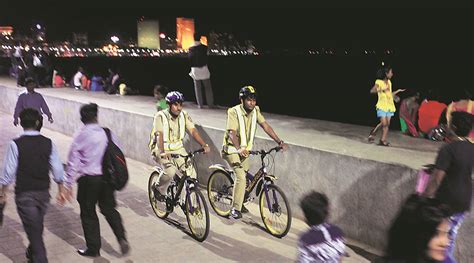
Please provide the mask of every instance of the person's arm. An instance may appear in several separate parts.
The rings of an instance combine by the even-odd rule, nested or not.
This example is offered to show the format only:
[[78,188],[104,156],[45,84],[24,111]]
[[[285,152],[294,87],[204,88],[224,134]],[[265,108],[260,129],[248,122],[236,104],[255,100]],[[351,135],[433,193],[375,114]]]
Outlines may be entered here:
[[277,135],[273,129],[267,122],[264,122],[260,124],[260,125],[267,134],[280,146],[285,150],[288,149],[288,145],[281,140]]
[[8,186],[13,183],[16,179],[16,174],[18,166],[18,149],[16,143],[12,141],[9,146],[7,152],[5,156],[3,173],[0,177],[0,191],[0,203],[4,203],[6,202]]
[[53,123],[53,120],[52,115],[48,106],[43,96],[41,95],[40,94],[41,102],[41,108],[44,113],[48,116],[48,121],[51,123]]
[[449,145],[449,144],[440,149],[437,157],[434,171],[431,173],[430,180],[423,194],[424,196],[429,197],[434,197],[445,176],[446,176],[446,172],[450,166],[453,160],[453,154]]
[[200,145],[204,150],[206,154],[207,153],[210,151],[210,148],[208,144],[204,142],[198,131],[195,127],[195,125],[189,115],[190,114],[185,113],[185,127],[188,132]]
[[78,142],[81,135],[81,133],[77,134],[73,141],[68,155],[68,159],[67,163],[65,181],[65,186],[70,189],[72,189],[72,185],[75,181],[78,176],[79,176],[80,154],[80,146]]
[[428,198],[433,198],[435,195],[441,183],[446,175],[446,172],[442,170],[438,169],[434,169],[434,171],[430,177],[430,181],[429,181],[427,186],[423,194],[423,196],[430,197]]
[[399,89],[394,92],[391,94],[395,95],[401,92],[405,91],[405,89]]
[[[379,87],[379,85],[377,84],[373,84],[375,85],[371,88],[370,93],[373,94],[380,92],[378,91]],[[379,91],[382,92],[382,90]]]
[[71,199],[71,196],[69,192],[64,185],[65,177],[64,172],[63,165],[59,157],[59,155],[56,147],[54,143],[52,143],[52,149],[49,161],[50,167],[50,169],[53,175],[53,179],[58,185],[58,189],[57,200],[59,204],[64,204],[65,201]]
[[204,150],[205,154],[206,153],[210,152],[210,148],[208,144],[204,142],[204,141],[200,135],[200,134],[196,128],[192,128],[190,132],[193,137],[201,146]]
[[23,110],[23,97],[21,94],[17,101],[14,112],[14,125],[17,126],[18,124],[18,120],[20,112]]

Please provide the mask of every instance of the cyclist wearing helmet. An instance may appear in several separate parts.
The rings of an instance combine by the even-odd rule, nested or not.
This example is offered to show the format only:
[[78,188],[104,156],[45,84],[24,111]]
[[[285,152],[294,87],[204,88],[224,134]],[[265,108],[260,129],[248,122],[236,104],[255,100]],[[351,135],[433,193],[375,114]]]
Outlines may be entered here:
[[[188,114],[183,109],[183,105],[184,97],[182,93],[176,91],[172,91],[167,94],[165,99],[169,107],[156,113],[154,119],[154,128],[157,139],[157,146],[152,152],[158,162],[160,162],[165,172],[160,178],[158,189],[161,195],[157,197],[159,201],[165,201],[166,190],[169,184],[171,178],[173,178],[179,166],[185,163],[182,157],[171,159],[169,154],[177,154],[186,155],[187,153],[184,147],[183,142],[186,130],[204,149],[207,154],[210,150],[209,145],[205,143]],[[188,173],[191,177],[196,178],[196,173],[193,167]]]
[[246,86],[240,89],[239,96],[241,103],[227,110],[227,123],[222,152],[223,157],[235,171],[236,178],[233,190],[233,207],[230,214],[232,218],[237,219],[242,217],[241,211],[245,213],[249,211],[243,205],[246,183],[246,173],[249,169],[249,164],[248,160],[249,152],[252,148],[256,130],[257,122],[269,136],[282,147],[285,151],[288,147],[277,135],[269,124],[265,120],[260,111],[260,107],[256,106],[257,93],[254,87],[250,86]]

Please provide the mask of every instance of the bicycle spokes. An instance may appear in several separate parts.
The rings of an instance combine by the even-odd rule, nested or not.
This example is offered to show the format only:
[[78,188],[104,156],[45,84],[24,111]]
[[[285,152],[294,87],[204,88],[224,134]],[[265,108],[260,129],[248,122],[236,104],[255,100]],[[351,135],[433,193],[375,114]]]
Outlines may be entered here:
[[288,232],[290,228],[291,224],[291,211],[287,199],[283,192],[277,186],[273,185],[265,185],[260,197],[260,210],[262,219],[265,226],[270,233],[274,236],[281,237],[285,236]]
[[189,227],[191,231],[195,237],[198,241],[203,241],[207,237],[209,230],[209,214],[208,209],[203,196],[201,192],[195,189],[190,189],[186,195],[185,207],[185,211]]

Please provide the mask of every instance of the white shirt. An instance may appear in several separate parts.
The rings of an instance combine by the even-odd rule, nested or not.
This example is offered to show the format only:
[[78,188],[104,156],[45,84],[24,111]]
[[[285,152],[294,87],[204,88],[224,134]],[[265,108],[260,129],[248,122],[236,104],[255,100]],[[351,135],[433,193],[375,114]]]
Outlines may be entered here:
[[81,79],[83,75],[82,73],[78,71],[74,76],[74,86],[81,86]]

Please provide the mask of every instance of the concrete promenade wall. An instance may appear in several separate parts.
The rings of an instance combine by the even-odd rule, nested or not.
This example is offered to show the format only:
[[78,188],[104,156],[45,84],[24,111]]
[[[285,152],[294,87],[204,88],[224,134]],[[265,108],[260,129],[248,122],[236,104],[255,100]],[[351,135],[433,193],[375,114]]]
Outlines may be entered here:
[[[278,184],[286,193],[290,201],[294,216],[301,218],[302,214],[298,204],[299,200],[304,193],[313,190],[325,192],[331,200],[331,221],[341,227],[348,236],[379,249],[384,248],[387,230],[403,199],[413,192],[415,183],[416,171],[407,166],[380,162],[324,151],[290,143],[290,150],[282,154],[278,153],[274,159],[274,174],[279,178]],[[105,107],[100,107],[99,112],[99,120],[102,126],[110,127],[120,140],[127,157],[153,165],[147,146],[152,117]],[[52,124],[45,122],[45,127],[71,136],[82,126],[79,115],[80,102],[52,96],[44,95],[56,121]],[[207,156],[201,155],[197,157],[199,180],[205,184],[209,174],[208,166],[213,163],[226,163],[220,158],[219,151],[222,143],[223,129],[197,126],[206,141],[210,143],[213,152]],[[474,242],[474,217],[471,213],[461,228],[457,246],[460,262],[474,262],[474,253],[471,249]],[[0,111],[12,114],[18,95],[18,89],[6,87],[0,85]],[[256,138],[256,148],[269,148],[275,145],[272,141],[262,138]],[[252,162],[253,169],[258,167],[260,160],[256,157]],[[199,146],[187,141],[189,148],[194,149]],[[133,176],[149,176],[147,174]]]

